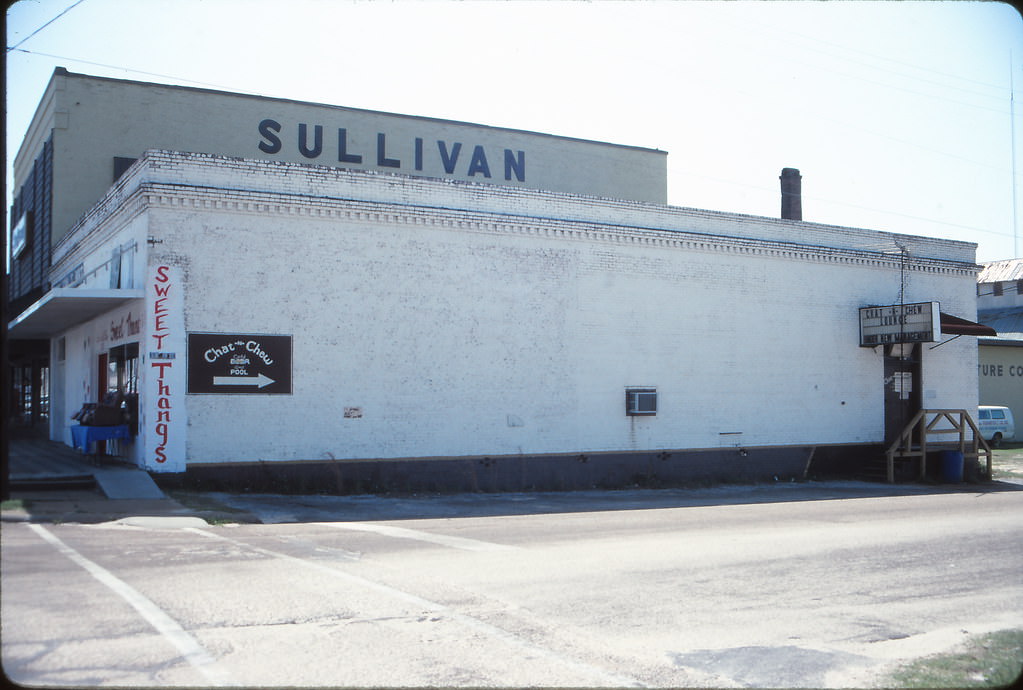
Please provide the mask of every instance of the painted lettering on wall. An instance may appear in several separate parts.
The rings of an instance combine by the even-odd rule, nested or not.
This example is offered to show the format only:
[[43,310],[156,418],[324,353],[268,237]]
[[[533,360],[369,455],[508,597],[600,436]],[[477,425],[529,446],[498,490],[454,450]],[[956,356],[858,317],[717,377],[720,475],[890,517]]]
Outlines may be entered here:
[[1015,378],[1018,377],[1023,378],[1023,365],[985,364],[978,364],[979,375],[982,377],[1002,377],[1007,376]]
[[[166,451],[169,438],[169,425],[173,407],[171,403],[169,379],[166,375],[166,369],[174,365],[173,360],[157,361],[150,361],[150,366],[157,371],[157,388],[158,394],[156,407],[158,412],[154,428],[158,444],[154,450],[154,460],[162,465],[167,460]],[[166,266],[158,266],[152,287],[155,295],[153,314],[155,348],[157,352],[163,351],[165,338],[169,335],[169,327],[166,322],[168,296],[172,287]]]
[[177,358],[178,351],[184,351],[183,294],[179,268],[166,265],[158,265],[150,268],[146,304],[148,313],[146,338],[147,362],[145,394],[143,406],[145,430],[145,467],[159,471],[181,471],[185,469],[184,448],[185,419],[184,414],[184,386],[185,364]]
[[173,361],[153,361],[150,366],[158,370],[157,379],[158,396],[156,405],[158,412],[154,427],[157,445],[154,450],[154,460],[161,464],[166,462],[167,458],[166,450],[169,440],[169,433],[171,418],[171,412],[173,408],[170,397],[171,389],[166,376],[166,369],[173,366]]
[[109,330],[109,341],[117,341],[137,335],[142,331],[142,317],[140,313],[133,317],[133,313],[129,312],[117,321],[111,320]]
[[221,346],[210,347],[204,352],[203,357],[208,363],[214,363],[222,356],[232,352],[239,352],[243,350],[253,354],[266,364],[271,365],[275,362],[268,353],[263,350],[258,342],[254,340],[240,340],[235,342],[228,342]]
[[[323,158],[323,164],[333,164],[333,150],[337,152],[336,163],[370,165],[375,162],[376,167],[418,172],[441,169],[448,175],[459,175],[469,178],[489,180],[496,174],[503,174],[503,180],[526,182],[526,156],[523,150],[487,148],[479,144],[464,146],[463,142],[414,137],[411,142],[390,140],[386,132],[376,132],[375,145],[365,150],[354,150],[350,147],[348,128],[336,127],[336,137],[321,124],[297,123],[294,129],[285,127],[277,120],[267,118],[258,123],[258,150],[271,155],[281,153],[285,148],[285,142],[294,142],[295,149],[306,159],[315,160]],[[396,157],[399,150],[411,151],[411,159]]]
[[156,340],[155,346],[158,351],[163,349],[163,340],[168,334],[168,328],[165,323],[167,309],[166,305],[171,287],[167,271],[169,270],[167,266],[158,266],[156,272],[156,276],[152,284],[153,292],[156,297],[152,314],[154,324],[152,337]]

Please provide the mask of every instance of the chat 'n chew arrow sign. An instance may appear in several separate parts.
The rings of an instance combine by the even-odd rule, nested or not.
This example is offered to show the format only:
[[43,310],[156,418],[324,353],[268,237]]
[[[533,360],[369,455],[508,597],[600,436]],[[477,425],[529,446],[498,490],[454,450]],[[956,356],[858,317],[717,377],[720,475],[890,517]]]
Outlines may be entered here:
[[187,394],[239,395],[292,395],[292,336],[283,334],[207,333],[191,332],[187,334]]
[[255,386],[262,388],[276,381],[260,373],[256,376],[217,376],[213,377],[213,383],[215,386],[230,385]]

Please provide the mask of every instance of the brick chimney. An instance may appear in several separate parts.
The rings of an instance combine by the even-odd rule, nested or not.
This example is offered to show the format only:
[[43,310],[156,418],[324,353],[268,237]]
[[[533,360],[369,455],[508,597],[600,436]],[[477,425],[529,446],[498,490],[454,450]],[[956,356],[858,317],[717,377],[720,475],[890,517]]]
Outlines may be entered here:
[[801,197],[801,176],[798,169],[790,168],[784,168],[780,176],[781,186],[781,219],[802,220]]

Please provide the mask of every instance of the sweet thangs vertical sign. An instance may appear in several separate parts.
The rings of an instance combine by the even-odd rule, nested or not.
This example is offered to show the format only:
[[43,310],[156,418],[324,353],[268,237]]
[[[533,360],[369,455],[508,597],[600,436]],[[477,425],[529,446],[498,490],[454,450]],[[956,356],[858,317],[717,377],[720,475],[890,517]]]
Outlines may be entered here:
[[145,453],[143,466],[149,470],[161,472],[180,472],[185,470],[185,431],[187,427],[185,412],[186,368],[185,370],[186,335],[184,329],[183,288],[180,267],[158,264],[149,266],[146,288],[146,327],[144,371],[145,377],[142,420]]

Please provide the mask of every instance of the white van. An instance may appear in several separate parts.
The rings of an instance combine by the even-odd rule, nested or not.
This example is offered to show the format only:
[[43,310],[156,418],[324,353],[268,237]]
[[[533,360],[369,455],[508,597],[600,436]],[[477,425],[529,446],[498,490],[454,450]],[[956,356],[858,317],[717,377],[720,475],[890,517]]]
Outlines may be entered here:
[[978,424],[982,437],[993,445],[998,445],[1001,441],[1014,439],[1015,431],[1013,413],[1008,407],[998,406],[979,406],[978,411]]

